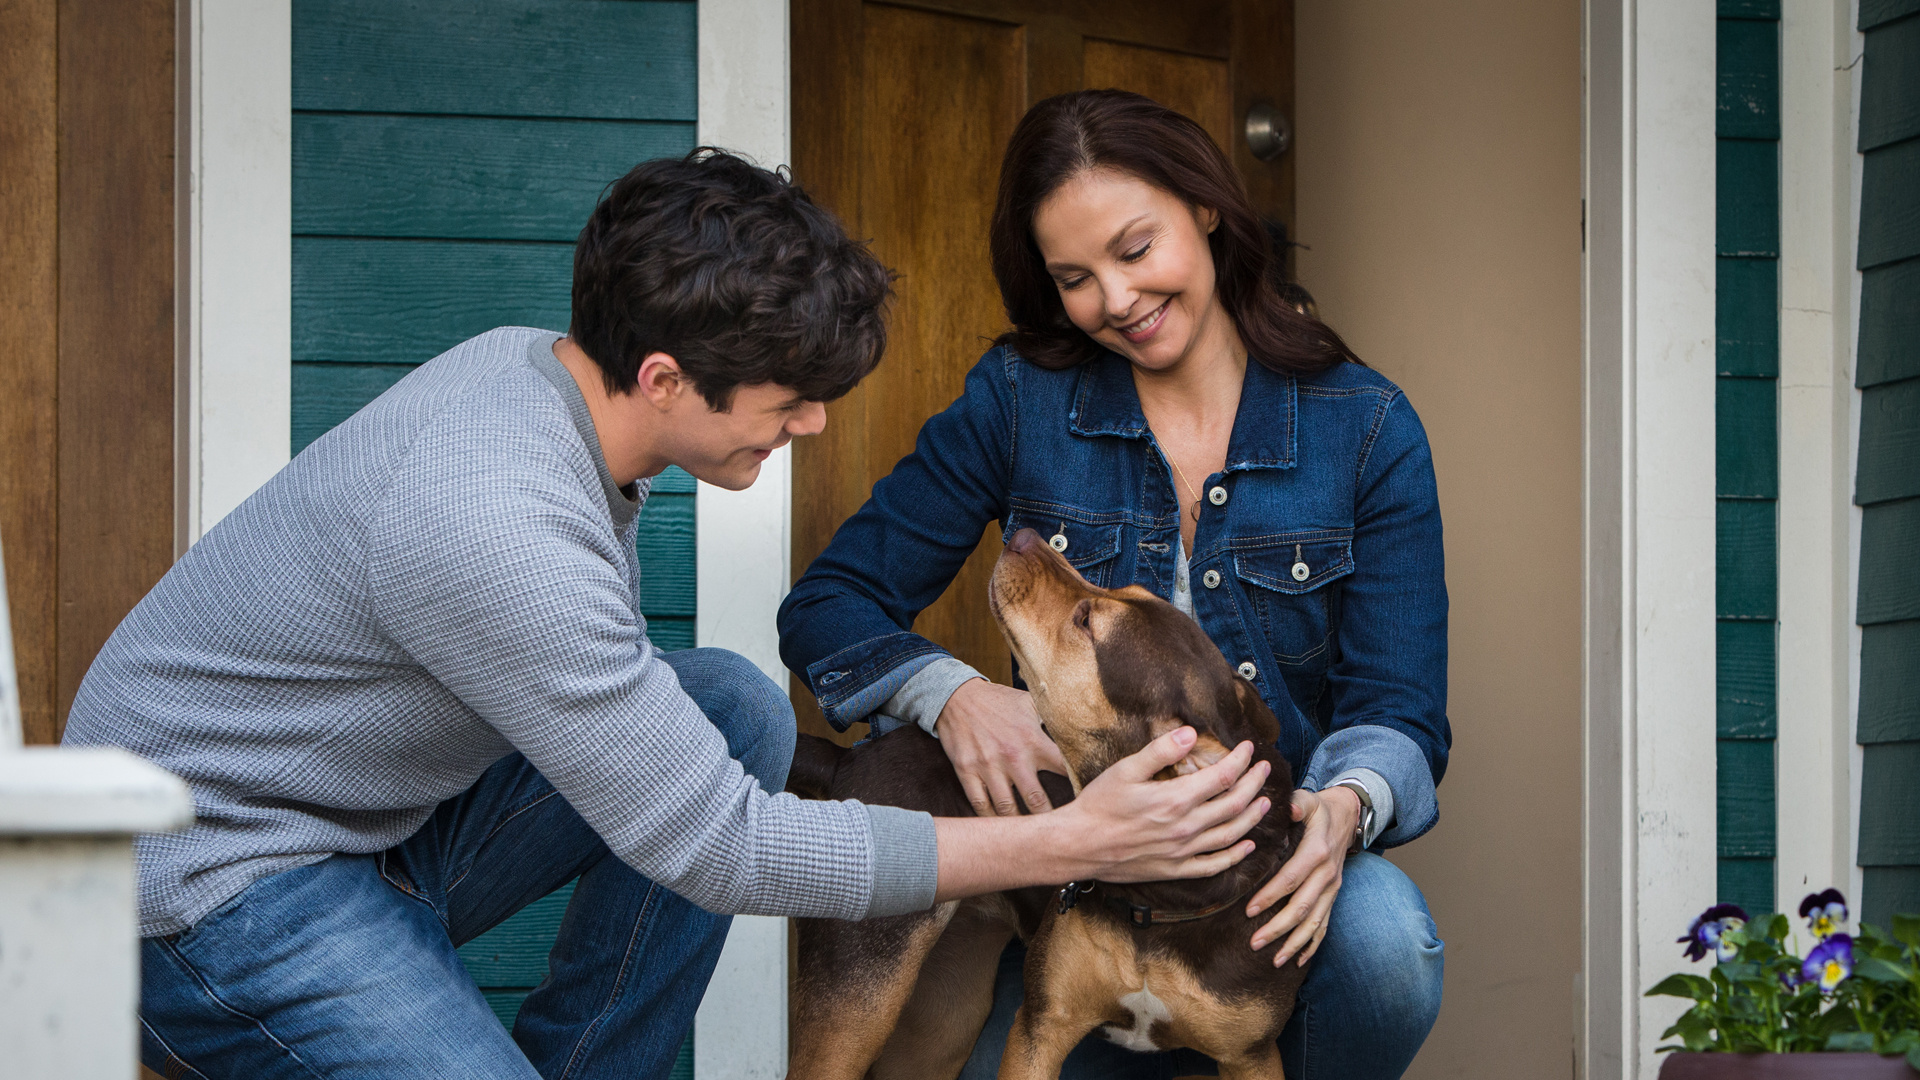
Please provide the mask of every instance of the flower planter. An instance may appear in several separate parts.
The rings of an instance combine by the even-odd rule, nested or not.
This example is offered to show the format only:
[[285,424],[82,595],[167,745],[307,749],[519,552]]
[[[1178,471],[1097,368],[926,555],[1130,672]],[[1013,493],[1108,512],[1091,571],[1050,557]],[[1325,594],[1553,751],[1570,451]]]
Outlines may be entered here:
[[1676,1052],[1666,1056],[1659,1073],[1659,1080],[1920,1080],[1920,1073],[1911,1068],[1902,1056],[1884,1057],[1868,1053],[1833,1053],[1749,1054]]

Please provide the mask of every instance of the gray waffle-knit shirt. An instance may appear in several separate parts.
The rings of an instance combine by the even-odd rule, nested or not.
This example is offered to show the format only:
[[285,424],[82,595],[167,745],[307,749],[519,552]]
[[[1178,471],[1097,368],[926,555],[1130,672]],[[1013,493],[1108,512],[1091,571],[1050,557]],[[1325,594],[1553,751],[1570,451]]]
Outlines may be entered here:
[[555,332],[507,327],[476,337],[425,364],[311,446],[190,549],[112,635],[80,687],[65,734],[68,745],[122,745],[188,780],[198,820],[188,832],[137,839],[142,935],[179,933],[261,877],[343,853],[372,853],[398,844],[508,752],[524,753],[621,858],[645,875],[713,912],[857,918],[925,909],[935,896],[936,852],[932,818],[895,808],[767,795],[743,770],[649,642],[639,608],[634,525],[648,481],[630,496],[614,486],[579,389],[551,353]]

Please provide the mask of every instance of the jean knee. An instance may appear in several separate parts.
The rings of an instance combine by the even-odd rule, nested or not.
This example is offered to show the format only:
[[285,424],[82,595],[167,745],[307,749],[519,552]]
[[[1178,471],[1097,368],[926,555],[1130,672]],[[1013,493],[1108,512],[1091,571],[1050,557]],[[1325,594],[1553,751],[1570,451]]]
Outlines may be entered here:
[[729,650],[707,647],[662,654],[662,660],[674,668],[683,688],[726,740],[729,752],[771,794],[783,789],[792,760],[796,738],[796,719],[788,696],[752,662]]
[[1441,1005],[1444,980],[1444,945],[1419,888],[1396,866],[1375,854],[1363,853],[1349,858],[1332,919],[1345,931],[1340,935],[1338,963],[1345,979],[1392,990],[1378,1005],[1395,1016],[1394,1028],[1416,1038],[1415,1048],[1436,1021]]

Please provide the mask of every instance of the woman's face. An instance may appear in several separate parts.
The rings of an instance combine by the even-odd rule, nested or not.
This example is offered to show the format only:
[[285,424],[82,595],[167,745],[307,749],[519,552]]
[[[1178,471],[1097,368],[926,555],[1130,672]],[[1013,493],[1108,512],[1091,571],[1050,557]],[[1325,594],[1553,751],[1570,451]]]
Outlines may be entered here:
[[1165,371],[1180,364],[1209,342],[1227,343],[1231,323],[1215,292],[1215,271],[1207,237],[1219,220],[1213,211],[1191,207],[1177,196],[1130,175],[1106,169],[1084,171],[1064,184],[1041,204],[1033,217],[1033,235],[1071,322],[1096,341],[1148,370]]

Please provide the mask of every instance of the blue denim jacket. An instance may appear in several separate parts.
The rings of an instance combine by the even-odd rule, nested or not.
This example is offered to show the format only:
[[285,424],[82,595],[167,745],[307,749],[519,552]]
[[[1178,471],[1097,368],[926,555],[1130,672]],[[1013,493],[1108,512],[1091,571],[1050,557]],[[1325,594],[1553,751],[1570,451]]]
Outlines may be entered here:
[[[1309,380],[1284,376],[1250,361],[1224,470],[1207,478],[1189,569],[1197,621],[1276,712],[1282,727],[1278,746],[1305,787],[1316,789],[1352,768],[1371,769],[1391,785],[1395,820],[1377,841],[1385,847],[1415,839],[1438,819],[1434,788],[1445,770],[1451,736],[1445,713],[1447,602],[1435,477],[1424,429],[1400,389],[1371,369],[1348,363]],[[1024,526],[1065,540],[1065,557],[1095,586],[1143,585],[1165,598],[1173,592],[1182,499],[1145,419],[1126,359],[1110,352],[1065,372],[1044,370],[996,347],[970,371],[961,397],[922,427],[914,452],[899,462],[796,584],[779,614],[783,660],[804,679],[836,729],[867,718],[914,674],[947,652],[908,628],[950,584],[990,520],[1000,522],[1005,539]]]

